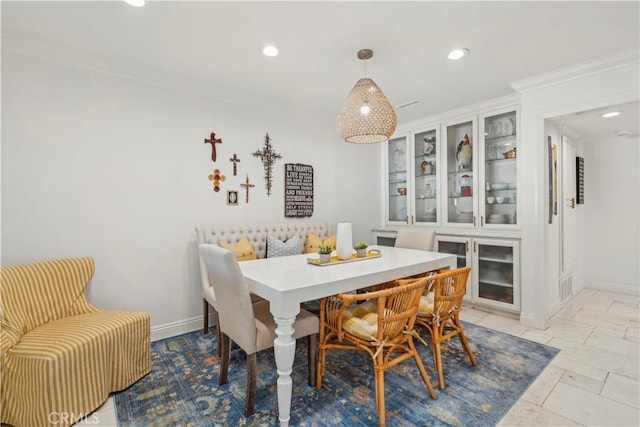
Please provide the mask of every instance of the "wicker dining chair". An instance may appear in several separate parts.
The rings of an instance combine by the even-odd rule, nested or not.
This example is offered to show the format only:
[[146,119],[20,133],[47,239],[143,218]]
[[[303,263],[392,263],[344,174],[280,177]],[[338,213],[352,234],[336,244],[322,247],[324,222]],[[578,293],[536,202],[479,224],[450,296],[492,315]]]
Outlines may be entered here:
[[381,290],[358,294],[340,294],[323,298],[320,305],[320,332],[316,388],[321,390],[327,350],[356,350],[366,352],[372,359],[375,378],[375,401],[379,414],[379,426],[385,426],[384,371],[409,358],[413,358],[431,397],[437,399],[436,394],[415,347],[413,339],[417,335],[414,326],[420,298],[427,282],[426,278],[410,280],[398,280],[397,286]]
[[423,328],[429,331],[431,338],[431,344],[435,369],[438,374],[438,382],[441,389],[445,388],[440,344],[454,336],[458,337],[473,366],[477,366],[477,362],[465,335],[462,324],[459,318],[459,313],[466,290],[466,284],[470,271],[470,267],[463,267],[453,270],[442,270],[437,274],[427,278],[428,282],[427,287],[429,291],[421,299],[415,324],[416,328]]

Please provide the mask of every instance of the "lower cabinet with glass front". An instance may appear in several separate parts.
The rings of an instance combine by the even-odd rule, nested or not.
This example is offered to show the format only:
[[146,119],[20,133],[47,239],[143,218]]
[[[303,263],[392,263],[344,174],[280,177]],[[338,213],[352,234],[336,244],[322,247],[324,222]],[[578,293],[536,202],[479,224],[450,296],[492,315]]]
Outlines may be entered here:
[[458,267],[471,266],[471,273],[467,286],[467,294],[464,299],[474,304],[492,307],[508,311],[519,312],[520,308],[520,282],[519,241],[512,239],[481,238],[462,236],[437,235],[435,239],[434,250],[445,253],[456,254]]

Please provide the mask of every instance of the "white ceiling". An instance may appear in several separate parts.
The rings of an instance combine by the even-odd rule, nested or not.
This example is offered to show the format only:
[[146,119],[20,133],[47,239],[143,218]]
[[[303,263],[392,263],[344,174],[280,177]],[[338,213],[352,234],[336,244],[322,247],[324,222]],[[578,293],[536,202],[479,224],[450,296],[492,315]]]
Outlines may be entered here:
[[[362,2],[298,1],[281,2],[159,1],[149,0],[144,8],[135,8],[118,0],[106,2],[26,2],[2,1],[2,44],[36,47],[50,54],[180,84],[221,99],[275,109],[289,109],[334,118],[355,81],[364,75],[364,64],[355,57],[360,48],[373,48],[375,56],[367,62],[367,76],[375,80],[395,107],[417,99],[418,104],[405,109],[396,109],[400,123],[512,93],[511,82],[624,51],[640,49],[640,13],[638,1],[502,2]],[[445,57],[452,47],[467,47],[472,53],[460,61],[450,61]],[[278,58],[267,58],[260,53],[266,42],[275,43],[282,51]]]

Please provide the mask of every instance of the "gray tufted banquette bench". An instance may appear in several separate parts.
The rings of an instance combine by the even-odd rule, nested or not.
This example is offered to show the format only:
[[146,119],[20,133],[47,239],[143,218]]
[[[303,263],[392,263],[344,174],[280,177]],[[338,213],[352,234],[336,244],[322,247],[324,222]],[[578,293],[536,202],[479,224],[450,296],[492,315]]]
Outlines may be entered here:
[[[217,224],[196,226],[197,246],[203,243],[216,244],[221,240],[233,245],[245,236],[252,245],[257,258],[264,258],[267,252],[266,247],[267,235],[270,234],[283,241],[297,233],[304,245],[308,232],[314,232],[322,241],[335,233],[335,225],[329,222],[291,222],[239,225],[221,225]],[[209,305],[215,306],[215,296],[206,267],[202,259],[199,259],[203,301],[203,332],[207,334],[209,327]]]

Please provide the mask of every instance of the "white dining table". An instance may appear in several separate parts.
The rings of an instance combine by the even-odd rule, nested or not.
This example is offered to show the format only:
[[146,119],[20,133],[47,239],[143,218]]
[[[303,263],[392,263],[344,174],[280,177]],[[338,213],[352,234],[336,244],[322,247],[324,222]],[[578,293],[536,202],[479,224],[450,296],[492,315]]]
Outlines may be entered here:
[[408,249],[379,246],[370,246],[369,250],[380,250],[380,257],[326,266],[312,265],[307,262],[307,258],[319,256],[315,254],[305,254],[273,258],[266,258],[240,262],[240,267],[251,292],[269,301],[271,311],[277,325],[274,352],[278,376],[277,387],[279,418],[281,426],[288,426],[290,418],[292,385],[292,372],[296,343],[293,337],[293,324],[297,315],[300,311],[300,303],[332,295],[351,291],[392,280],[437,269],[445,268],[456,269],[456,255]]

